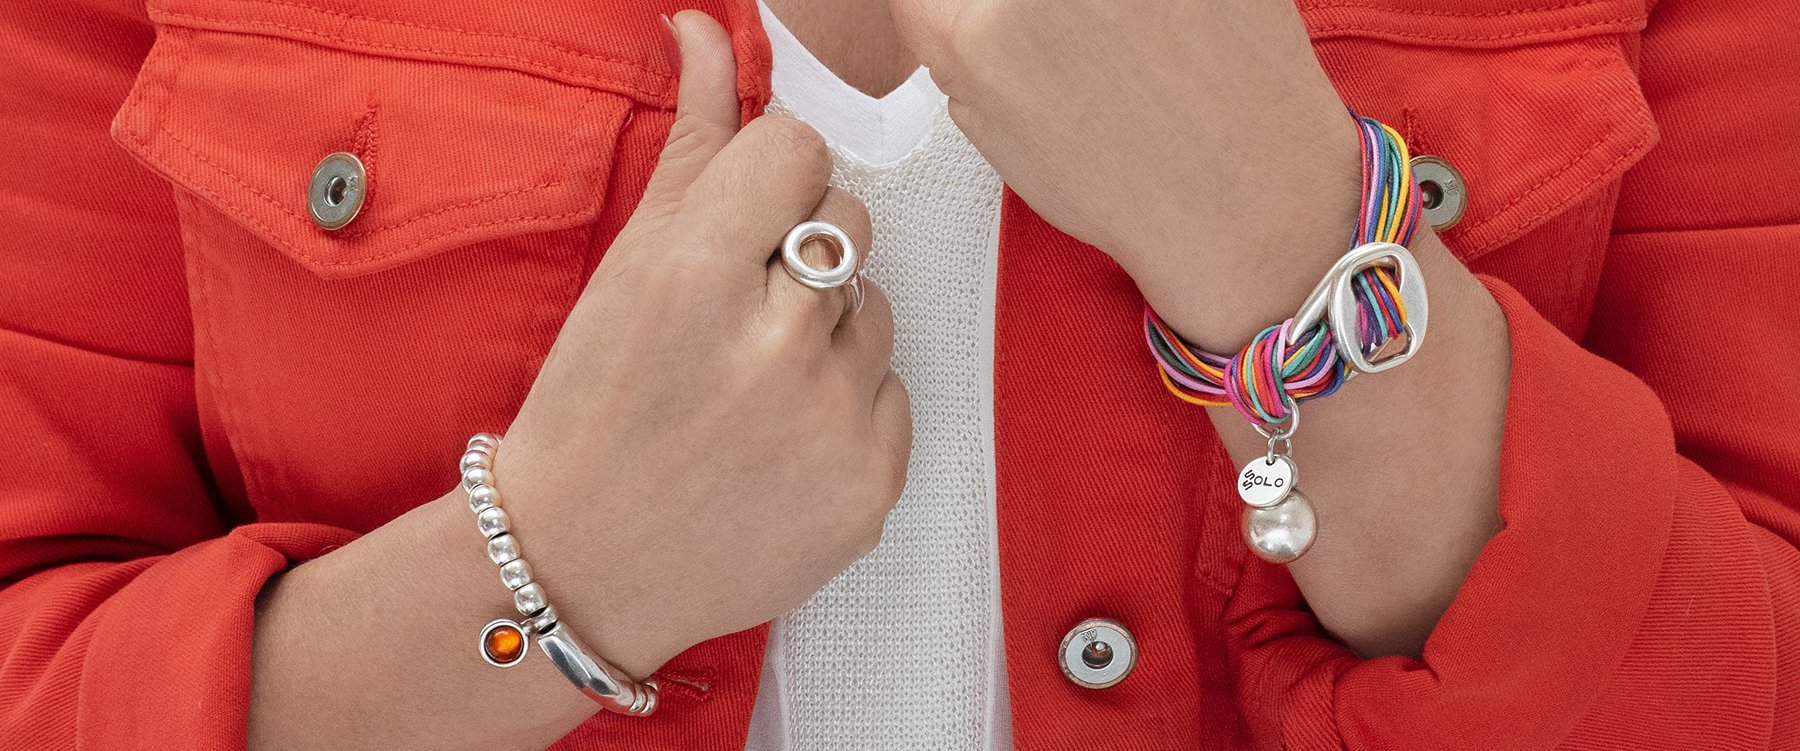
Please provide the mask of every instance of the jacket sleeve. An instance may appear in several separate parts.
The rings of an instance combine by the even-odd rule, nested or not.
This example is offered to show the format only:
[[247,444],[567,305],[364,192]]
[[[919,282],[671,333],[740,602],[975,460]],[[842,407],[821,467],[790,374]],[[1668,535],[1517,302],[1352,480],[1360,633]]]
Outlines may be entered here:
[[1800,211],[1800,57],[1776,53],[1800,44],[1793,28],[1752,3],[1701,6],[1663,0],[1646,34],[1642,78],[1662,131],[1662,143],[1627,178],[1584,348],[1560,333],[1504,282],[1483,278],[1510,322],[1512,373],[1501,459],[1499,508],[1505,527],[1484,549],[1418,660],[1398,657],[1362,661],[1321,633],[1284,571],[1253,565],[1231,611],[1244,710],[1262,745],[1307,749],[1756,749],[1800,747],[1800,373],[1791,367],[1793,331],[1800,305]]
[[350,538],[346,531],[298,524],[245,524],[210,483],[201,444],[183,262],[169,186],[140,169],[109,139],[108,128],[152,39],[141,0],[91,0],[75,3],[13,3],[0,16],[0,166],[0,433],[5,456],[0,483],[0,749],[241,749],[247,706],[253,604],[267,577]]

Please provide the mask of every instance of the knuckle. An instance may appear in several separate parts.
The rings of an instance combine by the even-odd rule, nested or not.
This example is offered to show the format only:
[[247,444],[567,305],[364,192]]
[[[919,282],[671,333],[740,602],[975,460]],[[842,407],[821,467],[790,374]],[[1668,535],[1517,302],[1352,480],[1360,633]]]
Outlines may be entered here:
[[946,19],[939,33],[949,41],[948,47],[953,50],[979,54],[994,47],[996,42],[1007,39],[1019,25],[1027,19],[1020,14],[1041,13],[1047,9],[1035,4],[1014,2],[970,3],[952,19]]
[[892,509],[896,506],[900,496],[897,491],[893,493],[883,493],[871,499],[871,503],[867,504],[861,515],[861,522],[863,529],[878,539],[885,527],[885,523]]
[[782,116],[764,116],[753,121],[745,130],[760,142],[778,153],[822,174],[821,181],[829,176],[830,162],[830,152],[824,138],[812,127],[796,119]]
[[904,449],[896,452],[898,456],[891,457],[887,464],[884,475],[884,487],[887,492],[887,499],[886,509],[891,509],[896,505],[903,494],[907,478],[907,460]]
[[1006,48],[1016,28],[1036,22],[1023,14],[1046,12],[1041,4],[1014,2],[965,3],[956,14],[932,13],[934,24],[930,31],[932,56],[928,61],[934,83],[954,101],[972,94],[977,90],[1002,83],[992,77],[999,68],[988,63],[999,50]]
[[881,444],[886,462],[883,466],[890,480],[903,484],[913,440],[913,429],[910,399],[905,387],[891,370],[881,388],[882,397],[892,400],[891,408],[878,411],[879,419],[884,423],[876,426],[879,436],[885,439]]
[[873,532],[864,536],[858,546],[859,557],[868,555],[874,551],[879,545],[883,538],[883,527],[878,524]]
[[844,508],[834,520],[828,533],[829,538],[848,544],[858,556],[865,554],[880,542],[885,527],[885,523],[891,504],[885,503],[867,502]]
[[663,159],[684,159],[699,153],[709,153],[715,151],[730,139],[730,134],[727,128],[692,114],[683,114],[678,116],[671,127],[663,153]]
[[894,420],[899,424],[896,428],[896,449],[902,472],[912,445],[913,427],[910,396],[906,387],[896,375],[890,375],[896,406]]

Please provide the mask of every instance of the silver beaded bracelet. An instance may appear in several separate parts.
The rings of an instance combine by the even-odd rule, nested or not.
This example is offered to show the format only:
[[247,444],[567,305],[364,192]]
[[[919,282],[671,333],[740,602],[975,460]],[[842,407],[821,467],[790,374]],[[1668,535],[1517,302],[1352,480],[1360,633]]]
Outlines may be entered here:
[[656,710],[660,688],[654,676],[639,683],[605,661],[593,657],[571,631],[563,628],[541,585],[533,580],[531,568],[523,558],[520,541],[510,532],[508,514],[502,509],[493,471],[493,460],[500,438],[483,432],[472,437],[460,462],[462,484],[481,533],[487,539],[487,557],[499,567],[501,581],[513,594],[514,605],[523,618],[517,622],[503,618],[488,623],[481,632],[479,651],[484,660],[497,667],[511,667],[524,661],[534,635],[546,656],[576,687],[608,711],[631,716],[647,716]]

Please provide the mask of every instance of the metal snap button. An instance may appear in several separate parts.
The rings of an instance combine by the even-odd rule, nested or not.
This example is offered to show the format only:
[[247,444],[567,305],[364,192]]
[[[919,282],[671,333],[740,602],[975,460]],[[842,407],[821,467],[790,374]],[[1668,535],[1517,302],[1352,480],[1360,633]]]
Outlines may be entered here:
[[1138,656],[1136,641],[1127,629],[1117,621],[1101,618],[1090,618],[1079,623],[1067,633],[1061,643],[1059,665],[1064,676],[1074,684],[1091,689],[1108,688],[1124,680],[1134,669]]
[[1421,191],[1421,204],[1424,219],[1435,231],[1443,231],[1455,225],[1462,217],[1467,206],[1466,184],[1458,170],[1445,159],[1430,155],[1418,155],[1410,161],[1414,179]]
[[364,165],[355,155],[345,152],[337,152],[328,155],[321,160],[313,172],[307,187],[307,202],[310,216],[319,228],[326,230],[336,230],[349,224],[357,215],[364,204],[367,192],[367,175]]

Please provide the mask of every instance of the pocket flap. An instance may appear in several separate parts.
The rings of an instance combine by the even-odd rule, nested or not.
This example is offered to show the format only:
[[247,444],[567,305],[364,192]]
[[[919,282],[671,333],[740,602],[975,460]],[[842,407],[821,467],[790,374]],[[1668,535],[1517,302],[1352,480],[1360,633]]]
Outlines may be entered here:
[[1447,4],[1436,0],[1300,0],[1299,6],[1313,39],[1359,36],[1395,42],[1457,47],[1492,47],[1537,44],[1599,34],[1630,32],[1643,28],[1647,12],[1644,0],[1578,0],[1558,3],[1541,0],[1464,0]]
[[[449,249],[503,236],[575,227],[596,217],[610,173],[614,144],[632,104],[621,96],[496,68],[377,56],[261,35],[160,26],[158,39],[113,127],[114,138],[153,170],[202,199],[321,277],[338,278],[376,272]],[[354,221],[335,231],[314,224],[307,207],[307,185],[319,160],[334,152],[353,152],[367,167],[367,198]]]
[[[1476,15],[1431,11],[1414,0],[1348,0],[1342,3],[1317,3],[1305,12],[1317,54],[1343,98],[1361,114],[1385,121],[1403,133],[1414,153],[1440,156],[1457,167],[1464,178],[1466,209],[1459,223],[1442,234],[1447,245],[1468,262],[1531,231],[1619,178],[1656,143],[1657,128],[1628,53],[1631,36],[1618,30],[1642,28],[1642,8],[1620,0],[1508,11],[1505,6],[1523,6],[1531,0],[1492,0]],[[1437,39],[1458,30],[1458,38],[1507,38],[1505,45],[1454,45]],[[1564,17],[1583,13],[1578,24]]]

